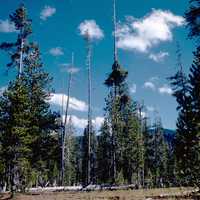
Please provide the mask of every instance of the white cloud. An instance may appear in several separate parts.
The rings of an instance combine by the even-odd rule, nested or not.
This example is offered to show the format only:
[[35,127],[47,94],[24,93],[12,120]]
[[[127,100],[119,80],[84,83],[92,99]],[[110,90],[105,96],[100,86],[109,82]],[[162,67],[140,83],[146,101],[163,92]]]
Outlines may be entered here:
[[137,85],[133,83],[131,87],[130,86],[130,91],[132,94],[136,93],[137,89]]
[[79,68],[73,67],[72,67],[71,63],[63,63],[59,65],[63,68],[61,68],[61,72],[66,72],[74,74],[78,73],[80,70]]
[[60,56],[64,55],[64,53],[61,47],[54,47],[56,48],[51,48],[49,51],[50,54],[54,56]]
[[[71,118],[73,123],[75,127],[79,129],[83,129],[86,128],[87,124],[88,124],[88,120],[85,118],[80,118],[74,115],[72,115]],[[93,125],[96,130],[99,130],[104,120],[104,118],[102,117],[97,116],[97,117],[92,120]],[[64,120],[64,115],[63,117],[63,122]]]
[[168,55],[169,57],[169,53],[167,52],[162,52],[162,51],[158,53],[153,54],[155,53],[151,53],[149,56],[149,58],[156,62],[160,62],[164,61],[164,60]]
[[163,94],[172,95],[173,91],[172,90],[169,86],[165,84],[166,85],[164,85],[158,89],[159,93]]
[[86,20],[84,21],[80,24],[78,28],[80,32],[80,35],[85,36],[87,36],[87,34],[89,35],[90,39],[95,40],[99,40],[103,38],[104,36],[104,34],[100,27],[97,25],[95,20]]
[[127,21],[124,23],[119,24],[117,32],[118,41],[117,44],[118,48],[120,48],[126,50],[135,50],[141,52],[146,52],[151,48],[156,45],[162,42],[170,41],[173,39],[172,30],[172,29],[176,27],[181,26],[184,24],[184,18],[180,16],[175,15],[170,11],[166,11],[158,9],[159,10],[153,9],[151,12],[141,19],[137,19],[132,17],[129,17]]
[[71,67],[67,69],[67,72],[70,73],[75,74],[79,72],[80,70],[80,69],[75,67]]
[[[87,111],[88,106],[87,106],[86,102],[79,100],[78,99],[74,97],[70,97],[69,106],[69,108],[77,111],[81,111],[83,112]],[[51,96],[51,100],[50,98],[49,103],[54,105],[62,107],[62,103],[64,104],[64,108],[65,108],[67,101],[67,97],[68,99],[67,95],[63,94],[52,94]]]
[[56,13],[56,8],[52,7],[46,5],[43,9],[40,14],[40,19],[45,20],[50,17]]
[[96,117],[93,121],[93,123],[96,128],[96,129],[100,129],[100,128],[104,121],[104,118],[102,117]]
[[150,81],[148,81],[144,83],[144,88],[154,90],[156,89],[156,87],[154,83]]
[[15,25],[13,23],[9,22],[8,18],[7,20],[0,20],[0,32],[6,33],[10,33],[18,31],[15,29]]
[[88,121],[87,123],[87,119],[82,118],[78,118],[77,116],[72,115],[71,118],[72,116],[72,121],[75,127],[80,129],[84,129],[87,125]]

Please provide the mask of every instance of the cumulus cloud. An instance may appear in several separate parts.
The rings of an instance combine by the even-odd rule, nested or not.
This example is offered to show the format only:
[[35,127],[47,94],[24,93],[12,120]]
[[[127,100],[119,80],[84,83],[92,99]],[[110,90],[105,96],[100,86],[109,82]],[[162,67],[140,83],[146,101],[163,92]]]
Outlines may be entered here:
[[[87,111],[88,105],[87,107],[87,103],[78,99],[74,97],[70,97],[69,106],[69,108],[74,110],[83,112]],[[62,104],[64,104],[64,108],[65,108],[65,104],[66,106],[68,96],[64,94],[52,94],[50,99],[49,102],[50,104],[62,107]]]
[[49,51],[49,53],[53,56],[60,56],[64,55],[64,53],[61,47],[54,47],[56,48],[51,48]]
[[104,118],[102,117],[96,117],[93,121],[93,123],[97,129],[101,129],[100,128],[104,121]]
[[151,48],[156,45],[162,42],[171,41],[173,38],[172,29],[176,27],[181,26],[184,24],[184,18],[180,16],[175,15],[170,11],[153,9],[151,12],[144,17],[140,19],[137,19],[132,17],[128,17],[128,20],[124,23],[119,24],[118,27],[117,34],[118,40],[117,44],[118,48],[120,48],[126,50],[135,50],[141,52],[146,52]]
[[48,18],[55,14],[56,12],[56,8],[49,6],[46,5],[43,9],[40,14],[40,19],[44,20],[44,21]]
[[67,72],[73,74],[75,74],[79,72],[80,70],[80,69],[75,67],[71,67],[67,69]]
[[156,87],[154,83],[150,81],[148,81],[144,83],[144,88],[154,90],[156,89]]
[[99,40],[103,38],[104,36],[104,34],[101,28],[97,25],[95,20],[86,20],[84,21],[80,24],[78,28],[80,32],[80,35],[84,36],[84,37],[88,35],[89,35],[90,39],[95,40]]
[[78,73],[80,70],[79,68],[72,66],[72,64],[70,63],[63,63],[59,65],[63,68],[61,68],[61,72],[66,72],[74,74]]
[[15,25],[12,23],[7,19],[8,20],[0,20],[0,32],[5,33],[10,33],[18,31],[15,29]]
[[171,88],[166,84],[164,85],[158,89],[159,93],[162,94],[172,95],[173,92]]
[[[71,118],[73,123],[75,127],[79,129],[83,129],[86,128],[87,124],[88,124],[88,120],[85,118],[80,118],[74,115],[71,115]],[[96,116],[98,117],[95,117],[92,121],[92,123],[95,129],[98,130],[99,130],[104,120],[104,118],[102,117]],[[63,117],[63,122],[64,120],[64,115]]]
[[137,89],[137,85],[133,83],[130,88],[130,92],[133,94],[136,93]]
[[86,127],[88,122],[87,123],[87,119],[76,117],[78,116],[72,115],[71,118],[72,118],[72,122],[76,128],[83,129]]
[[149,56],[150,59],[156,62],[160,62],[164,61],[164,60],[168,55],[169,57],[169,53],[167,52],[162,52],[162,51],[158,53],[153,54],[155,53],[151,53]]

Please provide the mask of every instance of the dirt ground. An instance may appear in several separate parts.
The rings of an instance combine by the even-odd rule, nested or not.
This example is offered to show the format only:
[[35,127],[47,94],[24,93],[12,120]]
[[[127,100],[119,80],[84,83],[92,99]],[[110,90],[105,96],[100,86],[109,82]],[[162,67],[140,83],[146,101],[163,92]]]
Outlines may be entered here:
[[[192,197],[188,195],[190,193],[191,189],[187,188],[170,188],[166,189],[161,189],[141,190],[137,190],[115,191],[110,191],[88,192],[54,192],[50,193],[32,194],[16,194],[14,198],[14,200],[145,200],[164,199],[162,200],[179,199],[179,200],[186,199],[196,199],[194,200],[200,199],[200,196]],[[1,198],[0,199],[0,200],[4,199],[8,199],[8,195]]]

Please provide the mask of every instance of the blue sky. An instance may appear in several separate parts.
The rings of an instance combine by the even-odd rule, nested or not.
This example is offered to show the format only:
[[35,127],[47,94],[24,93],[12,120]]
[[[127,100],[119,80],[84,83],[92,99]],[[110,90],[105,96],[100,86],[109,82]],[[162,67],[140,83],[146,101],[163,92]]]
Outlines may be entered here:
[[[93,107],[93,117],[97,128],[102,120],[103,115],[104,99],[109,92],[103,83],[111,69],[113,58],[112,19],[112,0],[86,0],[82,1],[78,0],[24,0],[29,16],[33,21],[33,33],[31,40],[37,41],[40,46],[42,54],[42,60],[46,69],[54,79],[53,86],[56,94],[52,100],[53,107],[58,109],[61,102],[62,93],[66,93],[67,72],[62,68],[71,62],[71,53],[74,52],[75,61],[75,65],[80,71],[74,75],[72,87],[71,96],[70,112],[77,128],[85,127],[87,114],[87,70],[85,65],[86,49],[84,38],[80,34],[80,25],[82,22],[82,32],[85,25],[91,29],[91,34],[94,34],[92,59],[93,89],[92,103]],[[194,48],[192,41],[187,39],[187,35],[188,31],[185,27],[185,23],[182,17],[188,6],[188,0],[142,0],[138,1],[128,0],[117,0],[118,42],[119,60],[122,66],[129,71],[128,83],[130,87],[131,95],[134,100],[143,101],[147,107],[147,113],[152,119],[154,115],[154,110],[158,111],[162,119],[164,127],[174,129],[177,115],[175,99],[171,95],[171,90],[166,79],[176,71],[176,42],[179,41],[182,49],[182,60],[187,73],[192,61],[192,52]],[[10,13],[16,9],[20,2],[16,0],[1,1],[0,14],[0,42],[7,41],[15,41],[16,35],[12,26],[7,20]],[[7,85],[9,80],[15,78],[15,70],[10,71],[5,77],[5,66],[9,59],[3,51],[0,54],[0,87],[3,88]]]

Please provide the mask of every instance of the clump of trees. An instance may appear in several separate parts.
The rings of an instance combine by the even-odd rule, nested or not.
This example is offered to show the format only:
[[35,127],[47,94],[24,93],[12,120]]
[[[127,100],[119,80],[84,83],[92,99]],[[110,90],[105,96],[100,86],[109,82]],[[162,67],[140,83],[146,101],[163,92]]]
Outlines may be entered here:
[[59,169],[59,147],[58,138],[52,135],[52,131],[57,129],[55,122],[56,114],[51,112],[47,101],[50,95],[51,90],[50,85],[52,78],[49,77],[49,74],[44,71],[40,56],[39,46],[35,43],[29,41],[29,37],[32,33],[31,22],[27,15],[27,12],[23,4],[15,12],[10,15],[10,20],[14,23],[15,27],[18,32],[16,41],[9,43],[5,42],[0,45],[0,48],[8,53],[10,57],[10,61],[7,65],[8,68],[16,68],[17,72],[16,79],[10,82],[0,99],[0,139],[1,149],[0,153],[1,161],[1,182],[6,183],[8,188],[12,191],[18,189],[24,191],[26,187],[40,184],[42,185],[47,180],[52,181],[52,173],[55,166]]

